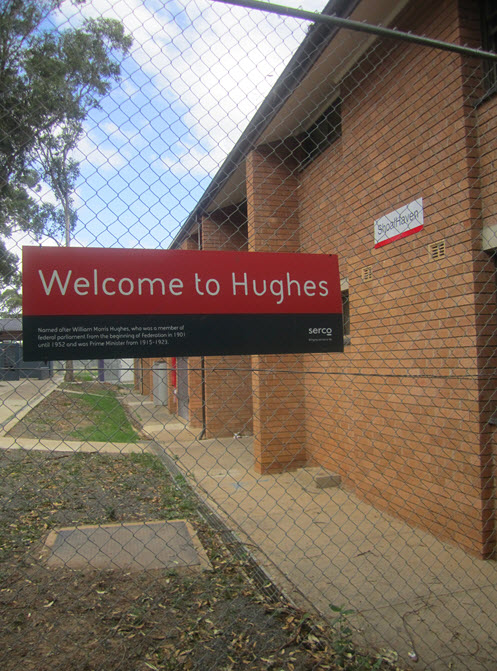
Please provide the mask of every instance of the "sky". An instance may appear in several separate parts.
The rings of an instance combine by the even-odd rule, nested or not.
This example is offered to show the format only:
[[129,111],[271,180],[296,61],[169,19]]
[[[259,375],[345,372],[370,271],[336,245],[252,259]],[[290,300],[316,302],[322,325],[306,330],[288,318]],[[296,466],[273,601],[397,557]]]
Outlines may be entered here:
[[[71,245],[166,249],[305,35],[310,23],[206,0],[89,0],[83,7],[65,3],[54,21],[60,30],[79,25],[84,17],[112,17],[120,20],[133,38],[131,53],[122,63],[122,79],[101,102],[101,109],[92,111],[85,125],[85,134],[75,155],[81,166],[81,176],[74,196],[79,220]],[[326,3],[321,0],[308,0],[292,4],[307,10],[320,11]],[[49,200],[52,195],[45,190],[42,197]]]

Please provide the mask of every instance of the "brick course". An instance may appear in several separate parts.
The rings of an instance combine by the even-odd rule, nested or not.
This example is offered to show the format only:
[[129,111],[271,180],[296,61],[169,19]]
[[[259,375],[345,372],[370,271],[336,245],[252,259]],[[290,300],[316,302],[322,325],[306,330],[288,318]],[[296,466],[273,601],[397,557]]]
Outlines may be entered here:
[[[254,424],[254,466],[257,472],[277,472],[305,465],[307,461],[305,442],[305,414],[302,357],[289,355],[252,356],[253,373],[252,377]],[[300,252],[300,230],[298,214],[298,179],[296,175],[297,162],[290,158],[285,147],[279,149],[269,146],[257,148],[247,158],[248,239],[250,251],[263,252],[273,251],[284,252]]]

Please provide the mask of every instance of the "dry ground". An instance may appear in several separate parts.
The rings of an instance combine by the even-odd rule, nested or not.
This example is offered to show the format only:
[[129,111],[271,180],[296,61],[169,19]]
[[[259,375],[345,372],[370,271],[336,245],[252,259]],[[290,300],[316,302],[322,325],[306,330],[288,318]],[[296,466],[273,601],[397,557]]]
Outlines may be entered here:
[[[127,455],[71,454],[10,450],[0,453],[0,667],[3,671],[112,670],[135,671],[179,669],[226,670],[230,669],[302,671],[312,669],[385,669],[388,664],[353,653],[345,620],[339,613],[335,629],[326,627],[315,618],[296,609],[282,597],[268,597],[246,569],[248,565],[233,556],[217,532],[201,517],[195,497],[183,480],[173,479],[157,457],[149,455]],[[44,563],[41,552],[42,542],[51,528],[73,525],[160,519],[190,519],[212,563],[209,571],[159,570],[138,572],[50,569]],[[16,431],[35,432],[41,418],[42,429],[60,437],[70,432],[76,421],[88,422],[87,409],[81,407],[78,421],[77,395],[71,394],[69,407],[58,392],[19,424]]]

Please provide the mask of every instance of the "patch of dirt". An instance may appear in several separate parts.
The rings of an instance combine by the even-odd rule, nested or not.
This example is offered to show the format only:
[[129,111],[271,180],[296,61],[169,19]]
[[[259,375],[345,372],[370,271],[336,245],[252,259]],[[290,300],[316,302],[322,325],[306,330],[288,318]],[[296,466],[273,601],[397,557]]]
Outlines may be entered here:
[[42,671],[88,669],[139,671],[149,669],[289,669],[302,670],[335,667],[316,666],[318,658],[313,653],[314,643],[303,644],[310,631],[309,626],[301,631],[301,641],[291,641],[301,615],[289,607],[277,608],[262,601],[254,588],[236,582],[235,568],[209,575],[186,577],[177,573],[145,573],[138,575],[115,572],[73,572],[66,570],[54,572],[39,567],[19,571],[13,576],[12,586],[1,594],[0,609],[9,613],[2,623],[3,671],[33,670]]
[[82,415],[78,396],[55,389],[48,397],[44,399],[10,430],[7,435],[19,438],[35,438],[55,440],[62,440],[68,437],[73,430],[92,425],[92,421],[90,417]]
[[[333,632],[281,599],[275,603],[262,594],[245,571],[244,564],[232,557],[219,536],[197,512],[196,498],[183,480],[174,480],[156,457],[149,455],[52,454],[6,450],[0,454],[0,510],[0,668],[5,671],[103,670],[107,671],[269,669],[295,671],[360,668],[339,663],[346,657],[339,658],[330,645]],[[51,528],[76,524],[175,518],[190,519],[207,553],[213,569],[202,571],[157,570],[141,572],[51,569],[42,562],[41,541]]]
[[[267,596],[253,580],[250,566],[233,557],[218,534],[198,511],[198,501],[183,478],[173,478],[158,458],[150,454],[113,455],[9,450],[0,451],[0,668],[4,671],[181,671],[227,671],[250,670],[299,671],[344,669],[359,671],[392,667],[355,653],[348,638],[292,606],[282,597]],[[158,570],[138,572],[58,569],[46,567],[42,543],[51,529],[68,526],[185,518],[192,524],[207,553],[211,570]],[[82,412],[74,391],[96,393],[103,388],[100,383],[80,383],[57,390],[44,400],[9,433],[14,436],[64,440],[76,428],[92,420]]]

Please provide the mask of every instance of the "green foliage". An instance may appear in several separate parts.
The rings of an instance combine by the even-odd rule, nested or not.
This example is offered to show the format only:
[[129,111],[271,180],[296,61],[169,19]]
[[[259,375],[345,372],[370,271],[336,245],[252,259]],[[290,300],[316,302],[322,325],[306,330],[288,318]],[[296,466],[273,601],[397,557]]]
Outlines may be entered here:
[[147,453],[131,453],[128,457],[132,463],[148,469],[158,475],[164,474],[164,467],[160,460],[154,455]]
[[[10,318],[11,317],[21,316],[22,308],[22,297],[19,292],[19,288],[15,286],[10,286],[0,292],[0,317]],[[9,254],[3,248],[1,240],[0,243],[0,270],[5,260],[3,253]]]
[[[50,16],[60,8],[63,0],[7,0],[0,3],[0,238],[10,235],[15,229],[32,232],[36,237],[44,233],[60,237],[60,232],[74,227],[76,220],[71,198],[79,172],[79,166],[70,156],[82,134],[83,124],[91,109],[99,107],[102,97],[109,93],[113,82],[120,78],[120,59],[128,53],[132,39],[125,34],[122,24],[115,19],[84,19],[79,27],[62,30],[51,27]],[[0,279],[7,283],[16,273],[16,258],[1,249]],[[58,206],[40,203],[36,195],[41,180],[46,182],[57,198]]]
[[357,650],[352,640],[354,632],[349,620],[350,617],[355,614],[355,611],[331,604],[329,606],[335,615],[330,623],[334,633],[333,640],[333,647],[335,658],[336,668],[351,671],[379,671],[383,666],[383,659],[379,658],[375,659],[368,655],[363,654]]
[[87,407],[87,417],[91,424],[75,430],[71,434],[73,438],[84,441],[111,442],[136,442],[139,438],[130,423],[121,405],[112,391],[104,391],[98,394],[82,394],[80,402]]
[[91,382],[95,380],[96,376],[92,371],[86,370],[82,369],[84,370],[79,370],[75,372],[74,377],[76,381],[81,382]]

